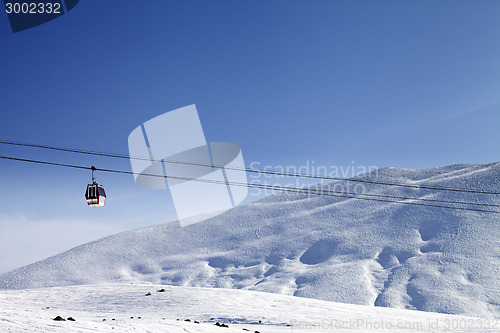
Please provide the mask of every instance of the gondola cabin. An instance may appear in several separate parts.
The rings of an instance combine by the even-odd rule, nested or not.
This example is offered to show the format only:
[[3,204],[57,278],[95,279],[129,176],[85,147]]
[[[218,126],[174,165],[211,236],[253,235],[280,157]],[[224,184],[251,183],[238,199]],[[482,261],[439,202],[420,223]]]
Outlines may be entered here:
[[105,205],[106,199],[106,194],[103,186],[98,184],[99,183],[94,182],[93,184],[89,184],[87,185],[87,189],[85,195],[86,200],[88,205],[92,207],[102,207]]

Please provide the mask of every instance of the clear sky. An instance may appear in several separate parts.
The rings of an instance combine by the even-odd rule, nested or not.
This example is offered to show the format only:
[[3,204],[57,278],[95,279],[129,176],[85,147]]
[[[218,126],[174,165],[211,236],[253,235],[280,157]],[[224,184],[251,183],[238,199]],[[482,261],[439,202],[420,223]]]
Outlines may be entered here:
[[[483,163],[499,161],[500,121],[500,0],[413,1],[257,0],[248,1],[82,0],[72,11],[48,23],[16,34],[11,33],[6,13],[0,13],[0,139],[127,154],[128,133],[143,122],[170,110],[196,103],[207,141],[232,141],[240,145],[247,166],[299,166],[310,165],[348,168],[387,167],[422,168],[460,163]],[[83,194],[90,172],[0,160],[2,190],[0,196],[0,272],[15,268],[90,240],[119,231],[169,221],[174,215],[168,192],[145,190],[134,185],[132,176],[98,174],[98,180],[106,185],[109,197],[108,207],[90,210],[84,203]],[[130,162],[117,160],[0,146],[0,154],[130,171]]]

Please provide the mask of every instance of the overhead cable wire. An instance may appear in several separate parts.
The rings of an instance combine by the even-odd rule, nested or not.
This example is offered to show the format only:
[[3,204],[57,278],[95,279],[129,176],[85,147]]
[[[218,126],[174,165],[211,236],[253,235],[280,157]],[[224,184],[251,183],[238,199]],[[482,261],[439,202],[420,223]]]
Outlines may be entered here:
[[160,160],[123,154],[93,151],[73,148],[60,147],[27,143],[18,142],[6,140],[0,140],[0,144],[20,146],[45,149],[68,152],[83,154],[106,157],[141,160],[160,163],[163,162],[173,164],[200,166],[210,168],[222,169],[261,174],[267,174],[279,176],[316,179],[325,180],[332,180],[364,183],[388,186],[422,189],[431,190],[446,191],[481,194],[498,195],[500,192],[467,189],[419,185],[415,184],[407,184],[384,182],[370,180],[325,176],[306,174],[284,172],[268,170],[247,168],[240,168],[207,164],[201,163],[181,161],[175,161],[166,159]]
[[[414,202],[410,202],[420,200],[420,198],[403,198],[406,201],[381,199],[382,195],[370,194],[371,198],[361,197],[367,194],[358,193],[343,193],[306,188],[300,188],[262,184],[253,184],[221,181],[206,179],[196,179],[183,177],[169,176],[154,174],[140,174],[144,176],[157,177],[200,182],[239,186],[286,192],[338,197],[363,200],[403,204],[421,206],[461,210],[500,214],[500,211],[463,207],[436,205],[432,205],[424,203]],[[5,156],[0,156],[1,159],[49,165],[81,169],[92,170],[92,167],[54,162],[28,159]],[[138,174],[130,171],[99,168],[95,168],[95,170],[104,172],[133,175]],[[447,203],[462,204],[466,203],[449,201]],[[494,207],[499,205],[490,205]]]
[[[372,194],[364,193],[360,195],[368,196],[381,197],[396,199],[410,200],[425,201],[433,202],[448,203],[457,204],[472,205],[481,206],[496,207],[500,207],[500,205],[480,203],[460,201],[441,200],[437,199],[420,198],[410,197],[395,196],[391,195],[377,194]],[[334,193],[339,193],[359,195],[358,193],[340,192],[336,192]],[[208,168],[208,165],[204,165],[202,166],[207,166]],[[226,169],[228,168],[226,167],[222,167]],[[66,149],[64,148],[59,148],[62,149]],[[143,159],[146,160],[150,160],[148,159]],[[176,178],[174,177],[169,177],[172,178]],[[156,162],[160,162],[162,161],[158,161]],[[210,168],[212,167],[211,165]]]

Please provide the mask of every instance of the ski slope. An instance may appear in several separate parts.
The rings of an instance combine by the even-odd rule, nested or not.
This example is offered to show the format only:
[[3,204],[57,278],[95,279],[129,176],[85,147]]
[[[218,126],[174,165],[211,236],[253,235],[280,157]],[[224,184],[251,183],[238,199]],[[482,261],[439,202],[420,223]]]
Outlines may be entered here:
[[[409,309],[486,318],[500,318],[500,284],[499,279],[500,257],[500,214],[494,214],[323,196],[308,197],[304,194],[282,193],[236,208],[216,217],[182,228],[175,223],[163,224],[125,232],[95,241],[0,276],[0,289],[21,289],[107,283],[150,283],[175,286],[242,289],[352,304]],[[422,170],[413,170],[389,168],[362,175],[359,179],[402,183],[406,184],[496,191],[500,190],[500,162],[483,165],[458,165]],[[445,200],[478,201],[490,204],[500,204],[499,196],[363,184],[367,193]],[[322,185],[329,189],[352,188],[354,183],[339,182]]]
[[[420,332],[424,331],[445,332],[495,331],[500,324],[495,320],[440,314],[426,312],[328,302],[318,300],[251,291],[207,288],[165,286],[161,285],[113,283],[115,284],[92,285],[9,291],[0,291],[0,332],[7,332],[139,332],[204,332],[227,333],[246,332],[277,333],[351,331],[402,332]],[[75,321],[53,321],[58,316],[65,319],[72,317]],[[215,326],[216,322],[229,327]]]

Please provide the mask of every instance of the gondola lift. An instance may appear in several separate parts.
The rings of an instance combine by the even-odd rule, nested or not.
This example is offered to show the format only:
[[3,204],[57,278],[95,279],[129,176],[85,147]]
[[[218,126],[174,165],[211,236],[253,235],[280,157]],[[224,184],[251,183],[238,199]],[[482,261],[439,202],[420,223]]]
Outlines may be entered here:
[[97,169],[93,166],[91,167],[92,173],[92,183],[87,185],[85,196],[88,206],[95,207],[103,207],[105,204],[106,198],[106,194],[103,186],[98,184],[95,180],[94,175],[94,171]]

